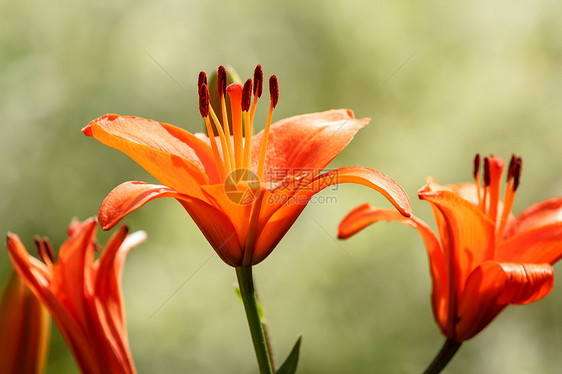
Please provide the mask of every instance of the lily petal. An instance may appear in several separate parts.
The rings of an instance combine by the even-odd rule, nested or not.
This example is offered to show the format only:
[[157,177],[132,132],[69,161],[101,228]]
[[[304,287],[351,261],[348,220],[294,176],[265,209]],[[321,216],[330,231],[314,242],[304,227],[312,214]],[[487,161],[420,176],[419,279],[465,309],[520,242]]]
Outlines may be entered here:
[[135,117],[121,116],[110,114],[99,118],[91,122],[82,130],[85,135],[91,136],[103,143],[125,153],[163,184],[187,194],[198,195],[200,184],[220,183],[211,147],[199,138],[177,127],[151,120]]
[[[493,258],[495,246],[495,228],[494,223],[472,204],[450,191],[445,190],[433,191],[422,190],[418,194],[420,198],[431,203],[435,211],[441,214],[442,226],[441,231],[447,233],[446,243],[442,238],[445,258],[445,262],[456,264],[449,271],[456,271],[450,281],[454,286],[456,296],[461,294],[467,277],[474,269],[478,265]],[[436,222],[438,217],[436,213]]]
[[243,233],[236,227],[225,213],[213,206],[201,200],[195,199],[178,199],[192,218],[221,259],[230,266],[236,267],[242,265],[243,255],[243,244],[240,237]]
[[519,214],[516,218],[516,232],[522,232],[544,226],[559,222],[562,222],[562,197],[555,197],[540,202],[529,207]]
[[[252,203],[234,203],[238,196],[234,196],[234,191],[230,191],[228,196],[225,190],[225,185],[221,184],[219,185],[212,185],[202,186],[202,190],[208,202],[209,202],[228,216],[233,225],[238,228],[241,233],[247,231],[249,220],[249,216],[252,210]],[[242,181],[238,190],[240,194],[249,193],[253,193]],[[255,196],[249,197],[252,202],[260,191],[258,189]],[[242,237],[241,239],[242,243],[244,240]]]
[[129,250],[146,240],[146,234],[140,231],[127,236],[128,230],[126,226],[121,226],[117,232],[111,237],[100,257],[96,271],[95,284],[96,292],[89,308],[100,323],[94,326],[99,328],[97,332],[101,339],[107,339],[108,343],[99,348],[106,348],[106,353],[108,357],[115,355],[115,362],[111,360],[115,370],[124,370],[121,368],[132,368],[134,365],[129,348],[120,283],[125,258]]
[[47,311],[30,291],[17,273],[13,273],[0,299],[0,348],[0,373],[40,374],[45,372],[45,368],[50,336],[50,318]]
[[352,210],[342,221],[339,226],[338,235],[340,239],[348,238],[369,225],[381,221],[397,221],[414,228],[418,230],[425,244],[427,250],[433,283],[432,302],[436,319],[440,326],[445,327],[447,322],[448,302],[449,293],[448,288],[448,276],[443,252],[439,240],[426,223],[414,216],[407,218],[398,213],[397,211],[389,209],[379,209],[367,203],[359,206]]
[[[268,145],[265,162],[265,175],[267,181],[276,181],[281,179],[288,173],[292,174],[306,170],[315,172],[315,175],[321,172],[347,145],[359,130],[370,122],[369,118],[356,119],[351,110],[341,109],[295,116],[281,120],[271,125],[268,140]],[[257,171],[260,149],[263,137],[263,130],[252,138],[252,151],[253,169]]]
[[454,338],[458,341],[463,341],[469,339],[475,335],[491,322],[504,307],[510,304],[524,304],[536,301],[544,297],[552,290],[554,279],[553,268],[547,264],[539,264],[501,263],[494,261],[488,261],[477,267],[468,278],[464,293],[461,298],[458,311]]
[[28,253],[17,235],[9,233],[8,235],[7,246],[10,258],[15,269],[38,300],[49,309],[51,315],[74,355],[79,367],[84,369],[100,367],[100,371],[105,367],[102,358],[83,351],[85,350],[81,347],[86,347],[93,343],[88,339],[74,317],[69,311],[66,306],[50,289],[52,278],[45,265],[40,261]]
[[386,209],[380,209],[372,206],[368,203],[361,204],[348,213],[341,222],[338,228],[338,239],[346,239],[354,235],[368,226],[379,221],[396,221],[403,222],[404,216],[394,210]]
[[113,189],[102,203],[98,216],[99,222],[104,230],[114,227],[123,217],[152,200],[157,198],[170,197],[177,199],[185,208],[220,257],[231,266],[238,266],[241,259],[241,246],[236,227],[225,213],[207,202],[179,192],[171,188],[165,186],[149,184],[142,182],[125,182]]
[[189,199],[191,197],[177,191],[172,188],[160,185],[149,184],[142,182],[130,181],[121,184],[113,189],[106,197],[102,203],[98,215],[98,219],[100,224],[104,230],[112,229],[124,216],[141,207],[148,202],[154,199],[164,197],[168,197]]
[[394,205],[401,214],[406,217],[411,216],[411,205],[408,197],[404,190],[389,176],[377,170],[363,167],[353,166],[348,167],[342,167],[323,174],[314,179],[311,183],[300,188],[297,192],[301,197],[310,197],[327,187],[337,184],[350,183],[363,185],[379,192]]
[[546,263],[553,264],[562,258],[562,222],[561,222],[525,231],[502,242],[498,245],[496,257],[498,261],[504,261],[530,263]]
[[86,290],[92,290],[94,285],[89,283],[91,278],[91,269],[89,264],[93,262],[95,249],[94,244],[97,227],[97,222],[92,218],[85,223],[83,228],[75,235],[70,236],[68,240],[62,245],[57,262],[53,265],[53,282],[51,287],[52,291],[55,295],[64,295],[69,300],[61,300],[65,305],[68,311],[83,325],[88,324],[88,306],[87,301],[84,296]]
[[[281,239],[293,224],[304,209],[312,196],[327,187],[338,184],[347,183],[360,184],[371,188],[381,193],[405,216],[411,216],[411,208],[409,199],[401,187],[390,177],[376,170],[362,167],[342,167],[321,175],[308,184],[300,187],[294,194],[286,199],[284,204],[270,216],[263,215],[264,226],[256,242],[256,248],[254,254],[254,260],[263,260]],[[260,222],[262,218],[260,213]]]

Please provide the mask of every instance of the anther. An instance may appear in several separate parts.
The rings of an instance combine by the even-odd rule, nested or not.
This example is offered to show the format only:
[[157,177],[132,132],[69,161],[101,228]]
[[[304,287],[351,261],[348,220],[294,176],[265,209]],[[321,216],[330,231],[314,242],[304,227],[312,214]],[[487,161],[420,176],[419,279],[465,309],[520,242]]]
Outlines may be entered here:
[[513,175],[513,191],[514,191],[518,188],[520,181],[520,177],[522,169],[522,158],[520,157],[516,157],[516,158]]
[[221,65],[218,69],[217,81],[219,97],[223,97],[226,93],[227,80],[227,76],[225,67]]
[[248,111],[250,107],[251,102],[252,88],[252,83],[251,79],[248,79],[245,83],[243,87],[242,94],[242,99],[241,104],[243,112],[244,111]]
[[477,179],[480,167],[480,155],[478,152],[475,156],[474,161],[474,168],[473,175],[475,179]]
[[517,156],[514,154],[513,153],[509,164],[507,176],[507,182],[509,182],[514,176],[514,171],[517,161]]
[[[203,118],[206,118],[209,114],[209,105],[210,97],[208,89],[207,84],[203,83],[199,88],[199,109],[201,114]],[[212,133],[210,133],[209,136],[212,136]]]
[[34,239],[35,244],[37,248],[38,253],[44,263],[48,264],[49,263],[54,263],[54,257],[52,247],[48,238],[41,238],[37,236]]
[[278,102],[279,96],[279,91],[277,77],[274,75],[272,75],[269,80],[269,86],[271,102],[274,109],[275,108]]
[[259,98],[260,98],[262,94],[263,84],[263,73],[261,65],[258,64],[255,69],[254,74],[254,79],[253,94]]
[[484,187],[488,187],[490,185],[491,181],[490,174],[489,159],[490,158],[486,157],[484,159]]
[[206,86],[207,82],[207,76],[205,72],[203,71],[202,70],[199,74],[198,81],[198,90],[200,90],[202,85],[205,84]]

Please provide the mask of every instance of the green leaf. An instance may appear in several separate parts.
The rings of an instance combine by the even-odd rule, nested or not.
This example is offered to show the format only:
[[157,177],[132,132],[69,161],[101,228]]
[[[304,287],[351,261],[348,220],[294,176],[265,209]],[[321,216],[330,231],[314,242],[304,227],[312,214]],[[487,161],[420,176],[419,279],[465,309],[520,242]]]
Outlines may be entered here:
[[302,339],[302,334],[296,342],[292,350],[286,360],[276,372],[276,374],[294,374],[296,371],[299,357],[299,353]]

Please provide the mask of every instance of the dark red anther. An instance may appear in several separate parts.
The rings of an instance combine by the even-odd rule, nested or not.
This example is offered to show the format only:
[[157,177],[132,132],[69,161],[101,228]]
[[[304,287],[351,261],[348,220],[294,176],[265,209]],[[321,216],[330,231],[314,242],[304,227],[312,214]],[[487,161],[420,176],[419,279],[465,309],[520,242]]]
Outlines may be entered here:
[[226,93],[227,79],[227,75],[225,67],[221,65],[218,69],[217,81],[219,97],[223,97]]
[[45,238],[35,237],[34,240],[36,246],[40,257],[43,261],[43,262],[47,263],[47,259],[52,263],[54,263],[54,256],[52,247],[50,242],[48,238],[44,237]]
[[278,102],[279,98],[279,91],[277,77],[274,75],[272,75],[269,80],[269,86],[271,102],[274,109],[275,108]]
[[261,65],[258,64],[255,69],[254,74],[254,79],[253,94],[259,98],[260,98],[262,94],[263,84],[263,73]]
[[202,70],[199,74],[198,81],[198,90],[200,90],[202,85],[205,84],[207,84],[207,76],[205,72],[203,71]]
[[207,84],[202,84],[199,88],[199,109],[201,114],[203,118],[207,117],[209,114],[209,105],[210,97],[208,89]]
[[517,161],[517,156],[514,154],[513,153],[509,164],[507,176],[507,182],[509,182],[514,176],[514,171]]
[[244,111],[249,111],[250,106],[251,102],[252,88],[252,80],[248,78],[243,87],[242,94],[242,99],[241,104],[243,112]]
[[489,159],[490,158],[486,157],[484,159],[484,187],[488,187],[490,185],[491,181],[489,163]]
[[520,182],[520,178],[522,169],[522,158],[520,157],[516,157],[516,160],[514,168],[513,177],[514,178],[513,183],[513,191],[515,191],[518,187]]
[[475,156],[474,161],[474,168],[473,175],[475,179],[479,176],[478,175],[480,167],[481,160],[480,159],[480,155],[478,152]]

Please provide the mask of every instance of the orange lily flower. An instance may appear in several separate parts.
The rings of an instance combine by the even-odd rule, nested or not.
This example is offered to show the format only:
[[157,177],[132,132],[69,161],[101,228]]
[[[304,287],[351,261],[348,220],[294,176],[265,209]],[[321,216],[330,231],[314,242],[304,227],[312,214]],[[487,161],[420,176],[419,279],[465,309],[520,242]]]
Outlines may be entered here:
[[112,236],[99,258],[95,260],[97,222],[93,218],[81,223],[77,221],[72,222],[68,230],[69,237],[59,251],[58,261],[54,261],[52,249],[48,239],[39,237],[35,241],[42,261],[30,255],[25,248],[17,235],[9,233],[7,240],[8,251],[14,267],[25,283],[37,298],[49,311],[71,350],[79,367],[83,373],[99,374],[112,373],[136,373],[129,349],[120,283],[122,269],[127,252],[146,238],[144,232],[137,232],[127,237],[127,229],[124,225]]
[[497,157],[484,158],[484,183],[481,187],[479,175],[480,158],[477,154],[475,161],[475,183],[441,186],[431,179],[418,193],[420,199],[428,201],[432,206],[439,233],[439,237],[418,217],[405,218],[397,215],[394,211],[374,208],[367,204],[357,207],[344,218],[339,227],[339,238],[347,238],[376,221],[399,221],[418,230],[427,248],[433,282],[432,301],[434,315],[444,335],[456,342],[461,342],[471,338],[483,329],[509,304],[527,304],[538,300],[550,293],[554,282],[552,265],[562,257],[562,197],[551,198],[531,206],[515,217],[510,213],[521,172],[521,159],[513,155],[508,171],[507,184],[503,204],[500,198],[501,177],[504,167],[504,161]]
[[[220,122],[209,101],[206,73],[199,74],[200,112],[205,121],[208,134],[218,133],[216,137],[203,134],[192,134],[177,127],[147,119],[109,114],[91,122],[81,131],[109,146],[124,152],[164,185],[157,185],[140,182],[125,182],[111,191],[102,204],[98,217],[103,229],[109,229],[125,216],[154,198],[169,197],[177,199],[191,216],[222,260],[233,267],[255,265],[267,257],[295,221],[314,194],[329,186],[341,183],[361,184],[379,191],[404,215],[410,216],[410,203],[403,189],[388,176],[375,170],[361,167],[345,167],[319,174],[328,164],[352,139],[356,132],[368,123],[370,119],[356,119],[350,110],[335,110],[292,117],[271,124],[273,110],[279,99],[277,79],[274,75],[269,79],[271,104],[264,130],[252,137],[256,103],[262,92],[263,73],[259,64],[254,73],[254,80],[248,79],[244,85],[234,83],[226,87],[226,73],[223,67],[219,68],[218,87],[224,123]],[[231,117],[227,116],[225,98],[228,93],[231,104]]]
[[48,312],[26,286],[18,274],[14,272],[11,277],[0,301],[0,348],[0,373],[5,374],[13,373],[30,374],[37,374],[44,373],[49,345],[50,331],[50,318]]

